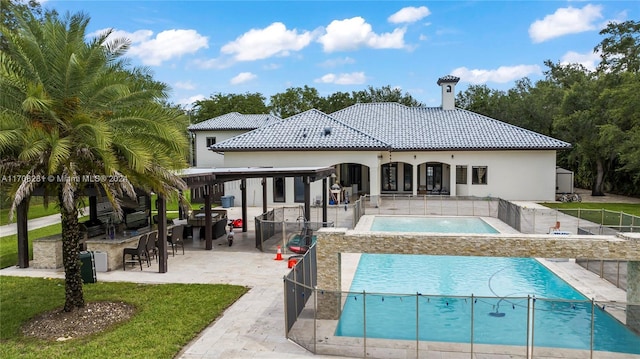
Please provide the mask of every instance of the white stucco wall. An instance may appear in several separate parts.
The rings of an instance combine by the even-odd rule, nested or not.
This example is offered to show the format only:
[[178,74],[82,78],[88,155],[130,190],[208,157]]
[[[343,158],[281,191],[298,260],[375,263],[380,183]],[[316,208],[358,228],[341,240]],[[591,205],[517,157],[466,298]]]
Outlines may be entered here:
[[[489,196],[512,200],[551,201],[555,200],[555,179],[556,157],[555,151],[483,151],[471,152],[453,151],[431,152],[378,152],[318,151],[303,152],[273,151],[271,152],[230,152],[225,155],[223,167],[269,166],[274,167],[313,166],[332,166],[342,163],[356,163],[370,167],[370,195],[375,196],[380,195],[380,166],[385,163],[394,162],[411,163],[414,167],[413,182],[413,194],[417,194],[418,185],[416,172],[418,165],[428,162],[443,162],[443,171],[450,175],[443,175],[444,187],[449,188],[451,196],[461,195],[482,197]],[[247,182],[247,201],[250,206],[262,206],[261,179],[252,179]],[[487,166],[487,185],[472,185],[472,166]],[[241,195],[239,181],[226,184],[225,194],[235,196],[234,204],[239,207]],[[457,165],[467,165],[467,185],[456,185],[455,169]],[[294,204],[294,178],[287,178],[285,186],[286,204]],[[311,197],[312,201],[318,196],[322,196],[322,181],[317,181],[311,184]],[[273,182],[269,178],[267,185],[269,206],[273,205]]]
[[242,131],[238,130],[236,131],[196,131],[192,132],[195,136],[195,152],[196,162],[195,167],[203,168],[214,167],[224,167],[224,155],[213,152],[207,149],[206,144],[206,137],[216,137],[216,143],[219,143],[223,141],[247,132],[247,130]]

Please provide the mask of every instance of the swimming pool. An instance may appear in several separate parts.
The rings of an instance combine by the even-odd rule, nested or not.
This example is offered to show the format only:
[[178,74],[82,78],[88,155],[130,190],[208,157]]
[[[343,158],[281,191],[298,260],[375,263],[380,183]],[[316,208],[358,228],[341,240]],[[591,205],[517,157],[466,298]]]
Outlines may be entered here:
[[476,217],[434,217],[390,216],[375,216],[371,224],[370,231],[380,231],[391,232],[395,231],[412,232],[454,233],[498,233],[500,232],[480,218]]
[[[581,294],[534,259],[522,258],[460,257],[450,256],[362,254],[336,330],[336,336],[364,337],[364,323],[366,319],[366,337],[394,339],[415,340],[417,327],[419,340],[467,343],[471,341],[471,320],[473,315],[473,342],[482,344],[527,345],[527,319],[533,317],[534,346],[582,349],[590,349],[592,304]],[[594,350],[600,350],[640,354],[640,337],[621,324],[601,308],[594,308]],[[527,296],[536,296],[537,300],[528,300]],[[554,298],[550,302],[541,298]],[[363,314],[366,304],[366,318]],[[475,296],[472,304],[471,293]]]

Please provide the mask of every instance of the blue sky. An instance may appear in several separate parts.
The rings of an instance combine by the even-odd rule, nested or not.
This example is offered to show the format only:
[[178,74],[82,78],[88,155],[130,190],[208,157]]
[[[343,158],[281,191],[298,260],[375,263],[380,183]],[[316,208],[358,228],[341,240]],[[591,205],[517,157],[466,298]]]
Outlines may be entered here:
[[471,84],[485,84],[491,88],[503,90],[511,88],[514,80],[527,77],[534,81],[541,79],[545,61],[580,63],[592,69],[600,58],[592,50],[603,38],[597,33],[610,22],[639,19],[640,1],[324,1],[85,1],[47,0],[42,7],[56,9],[60,14],[83,11],[91,17],[88,32],[95,33],[111,27],[117,35],[131,39],[131,48],[127,54],[132,64],[149,67],[157,80],[167,83],[171,87],[170,102],[187,107],[195,101],[219,93],[261,93],[267,98],[290,87],[314,86],[323,97],[339,91],[348,92],[387,85],[399,88],[429,106],[440,106],[440,90],[436,83],[438,78],[450,74],[461,78],[456,91],[463,91]]

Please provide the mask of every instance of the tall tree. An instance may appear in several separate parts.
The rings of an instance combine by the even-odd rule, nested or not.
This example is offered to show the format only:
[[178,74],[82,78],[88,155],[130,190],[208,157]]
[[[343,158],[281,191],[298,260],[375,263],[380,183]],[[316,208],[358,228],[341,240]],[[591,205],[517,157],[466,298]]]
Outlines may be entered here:
[[456,106],[474,112],[490,117],[504,121],[507,121],[502,114],[507,112],[504,103],[505,93],[502,91],[491,89],[486,85],[471,85],[464,91],[457,94],[456,99]]
[[[39,2],[34,0],[30,0],[25,2],[18,0],[0,0],[0,22],[7,30],[13,30],[17,28],[18,24],[17,14],[33,14],[39,17],[42,17],[42,9]],[[7,44],[2,33],[0,33],[0,51],[7,51]]]
[[234,112],[238,112],[244,114],[264,114],[269,113],[269,109],[265,103],[266,98],[261,93],[227,94],[219,93],[212,95],[208,99],[196,101],[191,118],[191,123],[197,123],[203,121],[229,113]]
[[319,109],[322,104],[322,99],[316,89],[306,85],[303,87],[289,88],[283,93],[279,93],[271,96],[269,105],[271,113],[282,118],[286,118],[299,113],[312,109]]
[[351,94],[346,92],[336,92],[322,99],[322,106],[318,109],[328,114],[334,112],[335,112],[350,106],[356,103],[356,100],[352,98]]
[[627,21],[619,23],[609,23],[606,28],[600,31],[600,35],[608,35],[593,49],[601,54],[601,61],[598,67],[600,71],[617,73],[626,72],[638,73],[640,70],[640,21]]
[[[65,276],[65,312],[84,305],[78,248],[80,236],[78,209],[83,205],[83,190],[95,186],[104,192],[118,214],[122,215],[121,200],[126,196],[135,198],[134,188],[171,197],[186,185],[173,171],[187,166],[188,142],[183,130],[187,124],[185,114],[160,104],[167,99],[166,85],[152,80],[152,76],[145,69],[129,68],[123,57],[130,43],[125,39],[108,40],[110,30],[85,43],[89,18],[86,14],[48,15],[42,24],[31,14],[18,14],[16,28],[0,27],[7,41],[7,50],[0,53],[0,144],[0,171],[14,173],[20,170],[24,176],[11,185],[12,211],[39,187],[54,198],[61,214],[63,253]],[[83,177],[108,179],[106,181],[84,182]]]
[[392,87],[388,85],[380,88],[375,88],[371,86],[364,90],[352,92],[352,96],[356,103],[388,102],[396,102],[408,106],[418,106],[422,104],[414,99],[408,92],[403,93],[401,89]]

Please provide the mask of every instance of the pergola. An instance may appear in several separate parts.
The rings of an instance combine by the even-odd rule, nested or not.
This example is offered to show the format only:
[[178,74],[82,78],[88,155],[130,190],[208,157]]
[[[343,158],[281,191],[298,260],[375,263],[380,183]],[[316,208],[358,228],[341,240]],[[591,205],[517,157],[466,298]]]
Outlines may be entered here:
[[[240,167],[238,168],[191,168],[182,170],[179,174],[189,189],[201,188],[204,195],[205,225],[205,249],[212,250],[212,214],[211,207],[213,195],[213,187],[231,181],[240,181],[243,226],[242,231],[247,232],[247,207],[246,180],[252,178],[262,178],[262,192],[263,213],[267,213],[267,194],[266,179],[277,177],[302,177],[304,186],[304,203],[305,221],[310,221],[310,209],[311,205],[310,184],[319,180],[323,180],[323,207],[322,214],[323,222],[327,222],[327,178],[336,172],[333,167]],[[18,263],[19,268],[29,268],[27,217],[27,207],[24,201],[17,209]],[[167,242],[166,199],[158,195],[157,207],[158,213],[158,231],[159,259],[159,273],[167,273]],[[84,193],[88,196],[95,196],[97,193]]]

